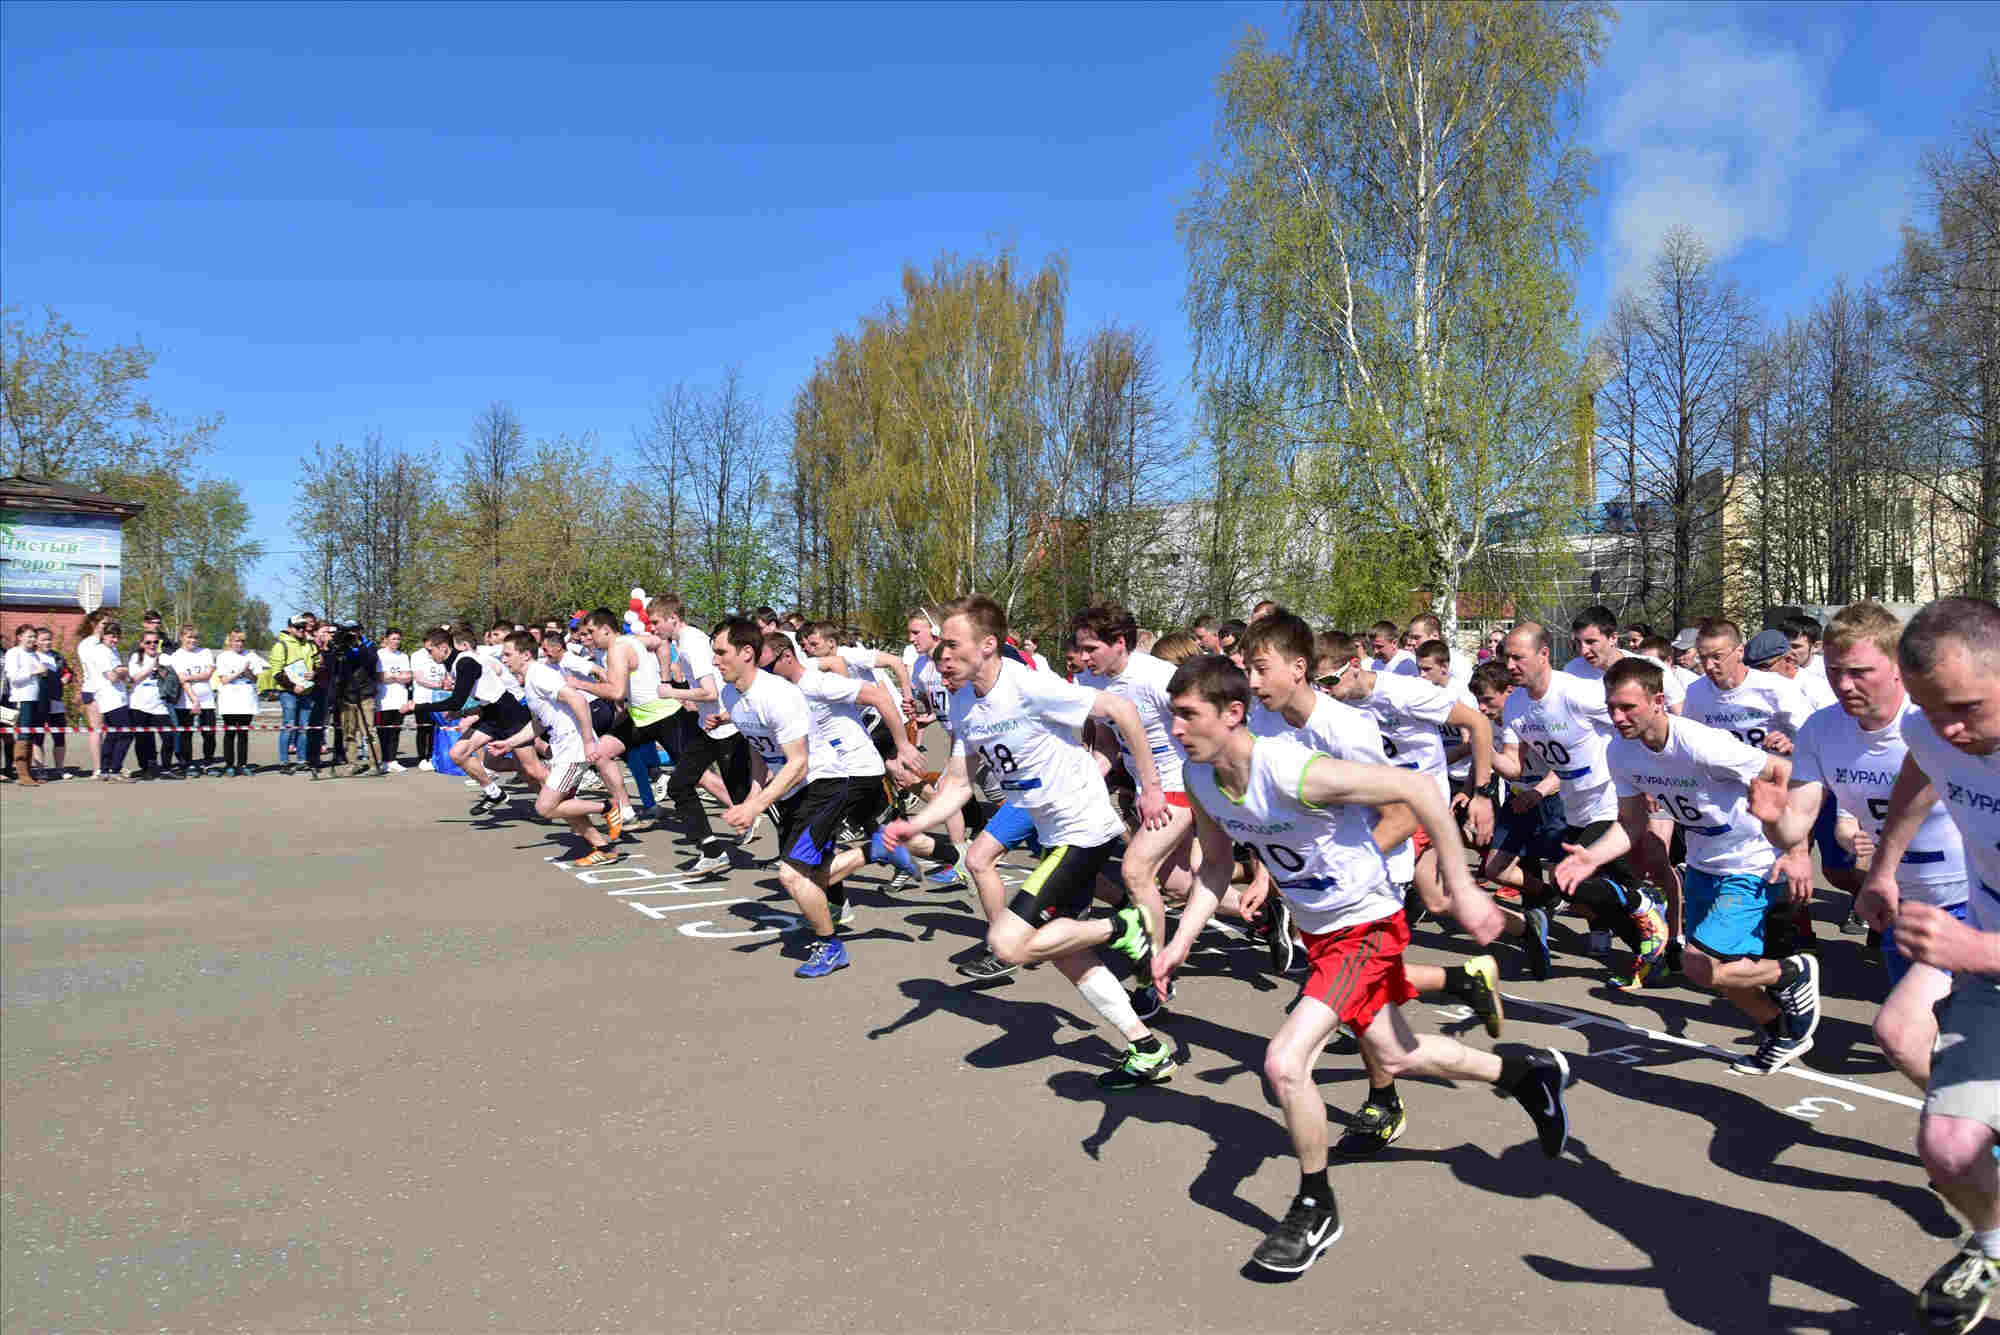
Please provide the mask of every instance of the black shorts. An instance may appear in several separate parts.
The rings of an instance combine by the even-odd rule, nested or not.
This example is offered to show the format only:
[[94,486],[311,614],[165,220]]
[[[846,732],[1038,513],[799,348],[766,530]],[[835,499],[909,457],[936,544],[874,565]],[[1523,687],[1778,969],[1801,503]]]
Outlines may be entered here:
[[858,828],[869,829],[883,810],[885,795],[880,775],[822,779],[809,782],[797,798],[779,804],[779,844],[784,860],[809,876],[830,860],[838,845],[842,823],[850,821]]
[[879,755],[886,761],[896,758],[897,749],[893,733],[884,720],[878,718],[869,730],[869,735]]
[[588,713],[591,720],[593,729],[600,737],[609,735],[619,715],[617,707],[612,701],[588,695]]
[[1090,914],[1097,877],[1112,859],[1123,855],[1124,839],[1116,838],[1091,847],[1065,845],[1048,850],[1008,907],[1017,916],[1037,928],[1057,917],[1082,918]]
[[628,710],[620,712],[613,724],[604,734],[618,739],[628,753],[651,743],[658,743],[671,751],[676,721],[684,710],[678,710],[647,724],[636,724]]
[[531,717],[524,703],[508,693],[496,701],[484,704],[475,712],[465,716],[461,726],[461,737],[475,732],[483,733],[491,740],[503,740],[513,736],[529,726]]

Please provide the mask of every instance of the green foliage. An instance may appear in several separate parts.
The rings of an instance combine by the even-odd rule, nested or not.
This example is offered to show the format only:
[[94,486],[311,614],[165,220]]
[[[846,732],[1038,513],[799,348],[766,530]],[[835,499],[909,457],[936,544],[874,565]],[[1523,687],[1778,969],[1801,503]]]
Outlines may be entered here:
[[[1349,3],[1296,10],[1289,50],[1272,49],[1253,31],[1223,73],[1215,155],[1180,223],[1190,259],[1189,303],[1201,376],[1230,388],[1231,409],[1271,437],[1292,505],[1329,541],[1328,568],[1370,558],[1349,536],[1391,529],[1420,552],[1434,607],[1450,626],[1463,569],[1482,549],[1494,514],[1528,509],[1554,522],[1568,506],[1579,449],[1573,285],[1563,260],[1578,248],[1587,158],[1563,142],[1571,110],[1601,49],[1607,11],[1600,5]],[[1395,605],[1385,582],[1376,605]]]

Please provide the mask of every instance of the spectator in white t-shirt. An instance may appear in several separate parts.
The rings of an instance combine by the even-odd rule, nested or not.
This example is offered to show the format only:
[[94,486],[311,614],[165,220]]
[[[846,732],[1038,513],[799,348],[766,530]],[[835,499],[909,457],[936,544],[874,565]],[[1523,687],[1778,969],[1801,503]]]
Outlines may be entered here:
[[[179,631],[179,647],[164,656],[165,669],[175,672],[182,685],[181,701],[173,710],[180,730],[167,740],[176,744],[179,770],[184,776],[192,772],[206,776],[215,767],[215,702],[212,681],[214,658],[212,651],[199,647],[197,627],[184,624]],[[199,770],[193,768],[193,729],[198,725],[201,730],[203,756]],[[168,765],[174,764],[175,753],[169,751]]]
[[17,714],[12,753],[19,782],[27,786],[38,786],[32,767],[34,730],[42,725],[41,697],[44,666],[35,648],[36,634],[34,626],[25,624],[17,627],[15,644],[6,649],[4,656],[4,675],[10,698]]
[[224,650],[216,655],[212,680],[216,688],[217,708],[223,728],[223,775],[245,776],[251,772],[247,761],[248,731],[258,711],[257,681],[269,665],[262,656],[245,648],[245,631],[233,628],[226,636]]
[[402,633],[399,628],[391,627],[384,631],[377,655],[379,670],[375,707],[377,729],[381,750],[381,761],[389,772],[402,772],[405,768],[398,760],[401,728],[404,716],[413,710],[412,688],[414,671],[410,655],[402,649]]
[[[161,632],[150,629],[142,633],[137,650],[129,656],[126,663],[130,684],[130,694],[127,707],[128,725],[141,730],[134,735],[140,768],[136,777],[140,779],[181,778],[173,768],[172,711],[162,698],[159,683],[160,673],[172,670],[164,664]],[[158,745],[161,738],[165,738],[165,747]]]

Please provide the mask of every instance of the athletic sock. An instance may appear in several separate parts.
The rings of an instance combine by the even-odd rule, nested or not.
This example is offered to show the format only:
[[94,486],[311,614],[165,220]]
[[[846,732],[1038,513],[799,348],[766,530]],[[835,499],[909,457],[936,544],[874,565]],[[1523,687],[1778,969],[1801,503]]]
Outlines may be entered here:
[[1311,1173],[1302,1172],[1301,1183],[1298,1195],[1301,1200],[1307,1200],[1322,1208],[1329,1207],[1334,1199],[1326,1168]]
[[1511,1094],[1533,1069],[1527,1059],[1519,1055],[1506,1055],[1500,1057],[1502,1068],[1501,1073],[1495,1083],[1495,1087],[1499,1092]]
[[1402,1106],[1397,1086],[1393,1082],[1386,1086],[1371,1088],[1367,1099],[1368,1103],[1377,1105],[1392,1111],[1400,1110]]
[[503,794],[500,785],[496,782],[489,781],[489,784],[482,790],[485,796],[489,798],[498,798]]
[[956,866],[960,855],[954,844],[947,837],[933,834],[934,847],[930,857],[942,866]]
[[1780,967],[1780,976],[1776,983],[1769,986],[1773,990],[1782,989],[1798,981],[1803,974],[1803,968],[1793,959],[1788,957],[1779,961]]
[[1469,976],[1464,965],[1453,965],[1444,967],[1444,989],[1449,995],[1464,996],[1469,989]]
[[1149,1054],[1158,1050],[1161,1045],[1161,1041],[1157,1035],[1149,1033],[1145,1036],[1133,1041],[1133,1047],[1138,1051]]
[[1969,1243],[1978,1249],[1989,1259],[2000,1260],[2000,1227],[1992,1230],[1972,1232]]

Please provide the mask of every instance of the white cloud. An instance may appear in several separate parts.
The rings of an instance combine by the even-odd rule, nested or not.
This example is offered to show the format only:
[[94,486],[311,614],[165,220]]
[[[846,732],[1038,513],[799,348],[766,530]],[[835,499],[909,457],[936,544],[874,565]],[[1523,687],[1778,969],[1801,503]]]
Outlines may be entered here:
[[[1676,225],[1689,225],[1725,263],[1753,243],[1835,244],[1850,256],[1876,254],[1894,239],[1902,203],[1882,197],[1898,177],[1884,159],[1892,149],[1856,111],[1834,104],[1829,72],[1840,41],[1803,24],[1781,37],[1751,31],[1727,7],[1626,6],[1600,78],[1591,137],[1605,159],[1606,265],[1613,292],[1640,278],[1666,233]],[[1865,179],[1873,187],[1864,207],[1851,197],[1852,186]]]

